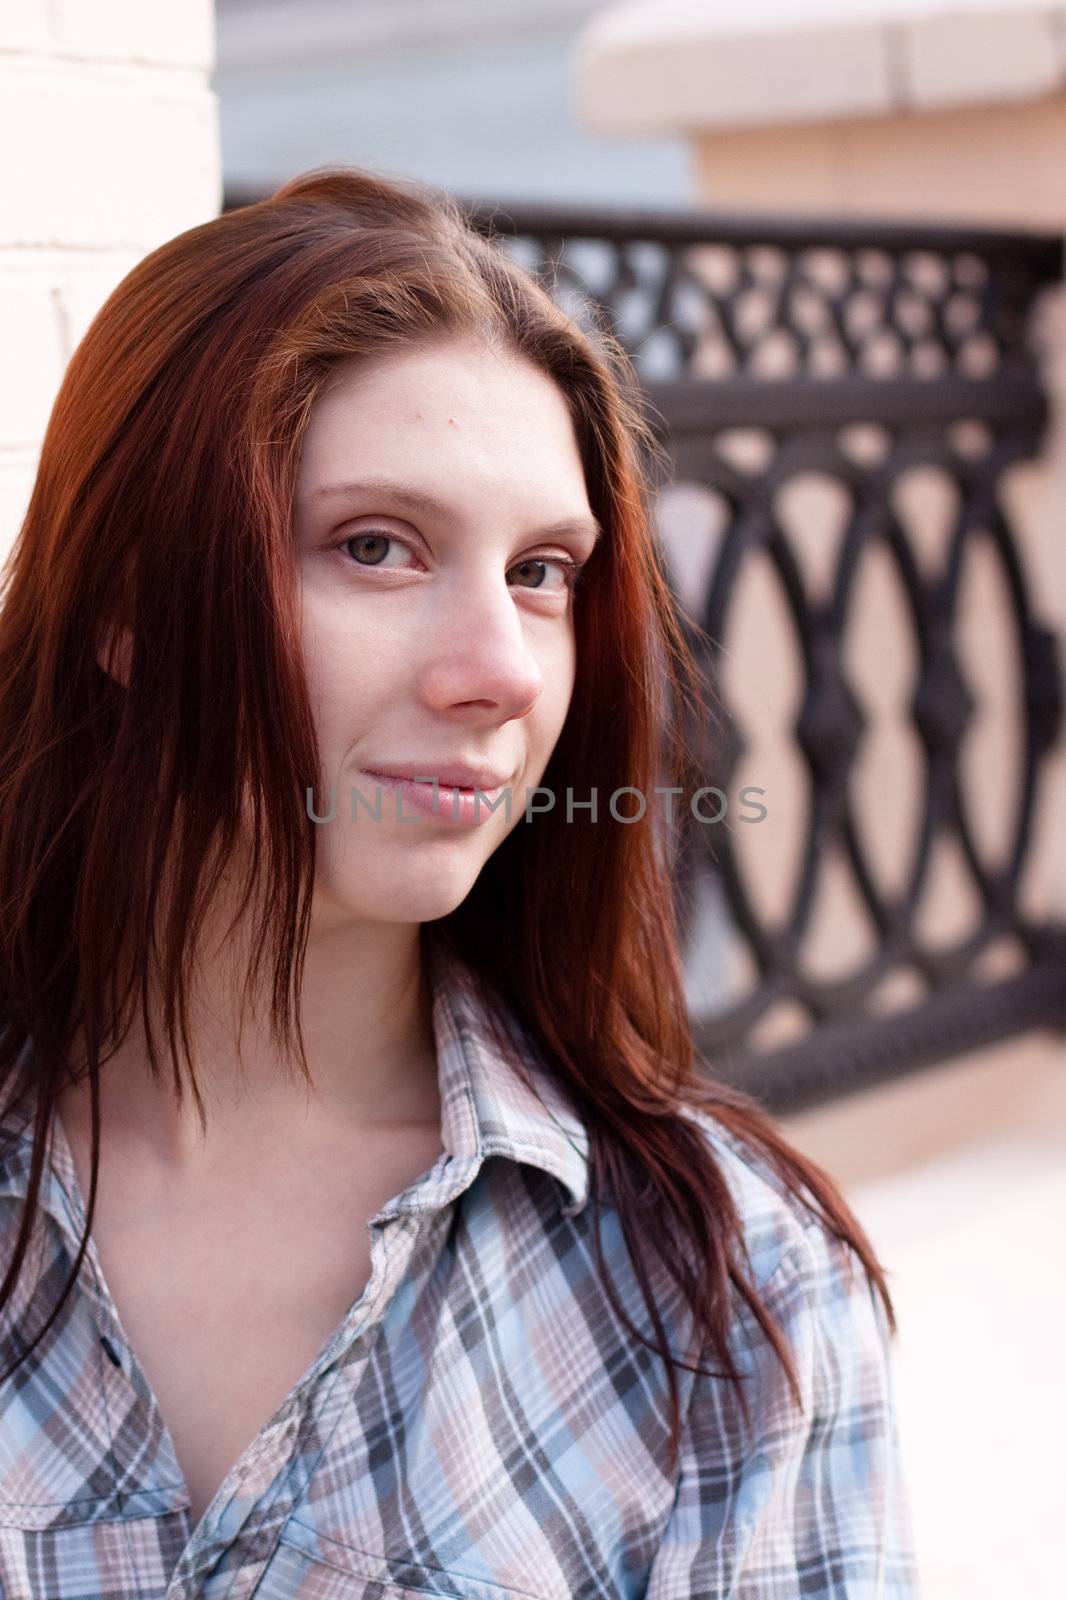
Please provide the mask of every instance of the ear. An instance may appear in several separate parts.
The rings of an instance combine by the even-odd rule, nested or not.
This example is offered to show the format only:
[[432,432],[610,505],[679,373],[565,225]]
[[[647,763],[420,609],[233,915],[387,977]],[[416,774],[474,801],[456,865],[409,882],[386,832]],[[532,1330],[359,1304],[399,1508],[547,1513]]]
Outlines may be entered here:
[[103,640],[97,652],[97,660],[102,670],[124,687],[128,687],[132,650],[132,634],[128,626],[123,625],[116,628],[109,626],[103,630]]

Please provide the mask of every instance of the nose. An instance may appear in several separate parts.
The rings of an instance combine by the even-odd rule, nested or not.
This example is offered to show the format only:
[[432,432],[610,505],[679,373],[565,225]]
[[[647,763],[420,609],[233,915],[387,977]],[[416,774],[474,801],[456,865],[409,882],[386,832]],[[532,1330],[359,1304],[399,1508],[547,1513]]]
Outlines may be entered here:
[[543,672],[525,634],[522,619],[509,587],[501,579],[490,577],[469,578],[442,597],[441,614],[426,642],[419,687],[425,703],[439,714],[483,712],[487,720],[500,721],[523,716],[533,708],[543,689]]

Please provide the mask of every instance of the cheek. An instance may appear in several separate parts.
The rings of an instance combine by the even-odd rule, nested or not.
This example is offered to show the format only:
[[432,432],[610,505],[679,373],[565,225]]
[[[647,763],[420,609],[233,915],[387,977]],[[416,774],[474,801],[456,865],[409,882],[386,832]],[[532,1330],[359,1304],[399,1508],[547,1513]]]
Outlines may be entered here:
[[350,608],[342,614],[335,608],[305,604],[302,631],[304,670],[324,764],[343,758],[344,749],[358,735],[370,709],[381,703],[392,677],[391,654],[385,640],[368,638],[357,625]]
[[569,712],[576,678],[576,651],[572,636],[562,641],[541,662],[543,688],[536,712],[536,742],[538,763],[542,771],[557,742]]
[[554,664],[552,679],[546,679],[546,683],[551,682],[553,690],[553,700],[561,728],[570,704],[576,679],[576,639],[571,625],[559,646],[557,659]]

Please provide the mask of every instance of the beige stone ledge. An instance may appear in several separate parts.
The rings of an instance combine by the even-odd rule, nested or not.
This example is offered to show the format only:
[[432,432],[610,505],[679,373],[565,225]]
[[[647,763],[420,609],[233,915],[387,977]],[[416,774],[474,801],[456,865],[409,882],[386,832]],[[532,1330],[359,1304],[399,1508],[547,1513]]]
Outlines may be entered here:
[[906,114],[797,123],[789,127],[738,128],[694,134],[695,186],[700,203],[718,207],[789,212],[801,210],[922,221],[1061,230],[1066,220],[1066,91],[1025,103],[942,108]]
[[1041,1030],[954,1059],[887,1084],[781,1120],[782,1127],[794,1144],[848,1189],[969,1154],[998,1141],[1032,1142],[1056,1149],[1066,1158],[1066,1037]]
[[600,10],[577,38],[573,83],[578,114],[590,129],[604,133],[678,133],[878,115],[963,104],[1037,99],[1066,85],[1066,5],[1019,0],[941,0],[934,10],[916,0],[756,0],[695,4],[690,0],[633,0]]

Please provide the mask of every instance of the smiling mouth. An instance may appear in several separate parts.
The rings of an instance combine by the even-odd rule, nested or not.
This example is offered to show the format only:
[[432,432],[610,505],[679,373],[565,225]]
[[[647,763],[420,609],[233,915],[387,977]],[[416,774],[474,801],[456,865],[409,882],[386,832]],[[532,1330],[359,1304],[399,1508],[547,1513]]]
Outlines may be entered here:
[[473,794],[477,792],[487,795],[498,793],[505,786],[502,782],[490,785],[459,784],[438,779],[413,778],[405,775],[381,774],[368,769],[367,775],[381,783],[390,785],[405,784],[412,784],[431,790],[435,787],[439,793]]
[[[411,778],[380,773],[364,768],[365,778],[374,786],[391,791],[396,798],[398,821],[414,821],[416,816],[440,824],[474,825],[488,822],[502,805],[505,817],[510,820],[509,786],[501,784],[491,788],[445,784],[439,780]],[[409,814],[401,815],[399,807],[410,808]]]

